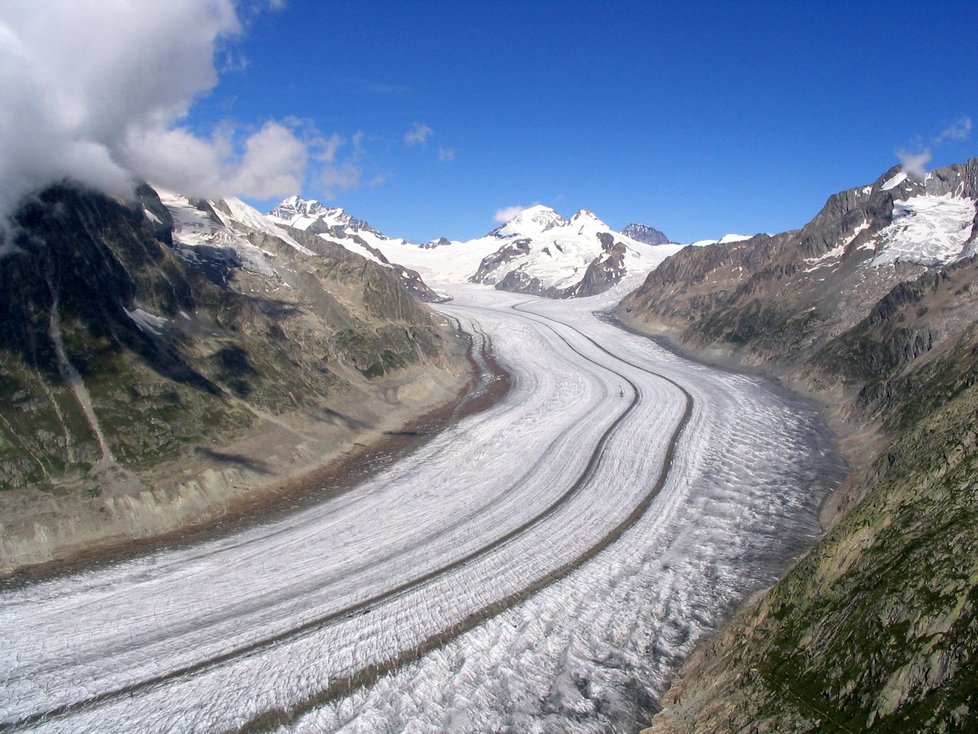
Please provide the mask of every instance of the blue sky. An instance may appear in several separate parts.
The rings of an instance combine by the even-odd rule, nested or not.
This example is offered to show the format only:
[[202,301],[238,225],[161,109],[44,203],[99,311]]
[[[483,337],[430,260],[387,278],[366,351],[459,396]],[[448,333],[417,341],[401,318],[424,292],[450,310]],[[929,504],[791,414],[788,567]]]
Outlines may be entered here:
[[[269,119],[302,118],[304,134],[341,140],[332,161],[310,166],[302,194],[343,207],[387,233],[421,241],[444,235],[458,240],[478,236],[495,226],[493,213],[506,206],[546,203],[566,215],[587,207],[618,229],[630,221],[649,223],[682,242],[734,232],[778,231],[803,225],[834,191],[869,182],[898,161],[897,151],[931,149],[933,167],[976,156],[975,135],[962,138],[961,119],[978,119],[978,69],[974,48],[978,3],[824,2],[799,3],[535,2],[324,2],[289,0],[280,11],[246,12],[245,33],[219,53],[220,83],[194,106],[187,123],[202,135],[229,118],[242,129],[257,129]],[[407,144],[404,136],[420,126],[422,142]],[[939,137],[955,123],[959,135]],[[265,210],[275,202],[248,200]]]

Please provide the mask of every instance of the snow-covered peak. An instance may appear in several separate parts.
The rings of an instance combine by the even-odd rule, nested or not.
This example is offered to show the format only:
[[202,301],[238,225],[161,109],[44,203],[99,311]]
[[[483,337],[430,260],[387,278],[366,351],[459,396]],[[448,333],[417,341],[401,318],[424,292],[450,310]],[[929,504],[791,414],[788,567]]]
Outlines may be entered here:
[[328,207],[316,200],[305,200],[298,196],[290,196],[269,212],[268,217],[274,221],[301,229],[309,229],[314,222],[320,222],[327,227],[341,227],[355,226],[359,222],[340,207]]
[[387,236],[373,228],[365,221],[355,218],[340,207],[327,207],[315,200],[306,200],[293,196],[285,200],[266,216],[269,220],[278,224],[283,224],[315,234],[325,234],[338,238],[358,237],[372,240],[388,240]]
[[555,227],[564,225],[568,223],[553,209],[544,205],[536,205],[523,210],[503,226],[494,231],[497,236],[504,237],[536,235]]
[[581,209],[570,218],[570,225],[578,227],[585,227],[610,231],[611,229],[608,225],[596,216],[592,211],[585,209]]
[[737,234],[733,233],[728,233],[717,239],[707,239],[696,241],[691,243],[692,246],[704,246],[716,244],[727,244],[751,239],[752,235]]
[[[347,223],[332,224],[328,212],[343,211],[314,208],[297,197],[290,197],[268,216],[269,221],[289,224],[335,242],[366,257],[399,264],[416,271],[430,283],[475,282],[518,289],[525,286],[526,292],[562,292],[578,295],[594,292],[630,274],[646,272],[679,247],[652,247],[615,231],[589,210],[580,210],[568,221],[552,208],[542,204],[523,209],[502,226],[480,238],[463,242],[443,238],[419,246],[400,239],[391,239],[353,218]],[[283,215],[291,215],[293,220],[284,219]],[[311,218],[305,212],[320,215]]]
[[[287,220],[300,215],[315,217],[331,211],[317,200],[306,200],[296,195],[293,195],[284,200],[269,213],[270,216],[283,220]],[[332,211],[342,211],[340,208]]]

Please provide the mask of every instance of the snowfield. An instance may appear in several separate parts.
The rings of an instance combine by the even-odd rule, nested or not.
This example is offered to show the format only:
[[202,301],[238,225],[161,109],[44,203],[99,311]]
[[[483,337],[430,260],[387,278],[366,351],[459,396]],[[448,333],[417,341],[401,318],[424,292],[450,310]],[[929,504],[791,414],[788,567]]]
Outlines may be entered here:
[[[648,245],[615,231],[589,210],[580,210],[567,221],[551,207],[536,205],[522,210],[509,221],[481,238],[465,241],[444,240],[421,246],[384,235],[339,208],[332,208],[294,196],[285,200],[267,216],[269,223],[287,225],[317,233],[365,257],[377,260],[376,252],[380,252],[390,261],[417,271],[428,281],[438,279],[461,283],[470,282],[479,274],[479,282],[491,285],[500,282],[511,271],[518,271],[528,278],[536,278],[543,288],[568,288],[580,282],[592,262],[609,254],[600,241],[602,237],[622,243],[627,251],[624,264],[629,274],[646,273],[683,247],[677,244]],[[510,255],[483,271],[483,261],[506,250]]]
[[456,298],[438,309],[492,348],[514,377],[511,392],[492,408],[463,420],[360,486],[311,509],[221,539],[156,553],[89,572],[5,590],[0,594],[0,637],[6,641],[0,664],[0,727],[42,732],[274,730],[312,732],[620,731],[646,722],[669,677],[698,638],[718,624],[734,603],[769,582],[815,537],[817,505],[843,469],[813,411],[762,381],[690,363],[595,316],[637,283],[634,278],[601,297],[554,302],[496,291],[483,286],[436,285]]
[[973,248],[964,249],[971,236],[976,213],[976,202],[969,198],[946,195],[921,195],[894,202],[892,223],[878,233],[878,243],[875,256],[872,261],[873,266],[891,265],[901,261],[930,266],[943,265],[974,254]]

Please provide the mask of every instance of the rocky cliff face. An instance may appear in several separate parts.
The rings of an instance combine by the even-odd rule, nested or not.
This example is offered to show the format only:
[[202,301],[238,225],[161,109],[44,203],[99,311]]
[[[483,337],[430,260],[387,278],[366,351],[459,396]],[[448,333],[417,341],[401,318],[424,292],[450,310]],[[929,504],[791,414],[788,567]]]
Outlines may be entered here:
[[[399,274],[304,232],[251,227],[224,202],[211,204],[170,197],[168,207],[150,187],[141,187],[138,202],[123,203],[67,184],[44,191],[19,211],[0,268],[0,419],[0,567],[58,556],[58,549],[95,542],[109,535],[146,535],[220,512],[233,483],[259,485],[263,476],[284,475],[290,463],[300,467],[341,448],[356,432],[350,426],[375,427],[400,409],[404,421],[423,404],[449,400],[464,381],[464,357],[452,331],[407,291]],[[268,439],[259,455],[238,454],[229,446],[246,443],[251,435]],[[152,504],[153,521],[145,524],[134,507]],[[292,436],[276,447],[276,433]]]
[[824,402],[854,471],[844,485],[827,500],[822,514],[829,533],[776,586],[743,609],[727,628],[693,653],[667,694],[651,731],[967,731],[978,727],[975,705],[978,641],[978,552],[975,425],[978,418],[978,261],[975,257],[978,160],[913,179],[893,169],[873,184],[832,196],[817,217],[802,230],[730,244],[687,249],[667,261],[619,306],[619,317],[648,332],[663,335],[700,355],[754,365]]
[[654,228],[644,224],[636,223],[631,223],[621,230],[622,234],[637,241],[652,245],[666,244],[671,240],[662,232]]

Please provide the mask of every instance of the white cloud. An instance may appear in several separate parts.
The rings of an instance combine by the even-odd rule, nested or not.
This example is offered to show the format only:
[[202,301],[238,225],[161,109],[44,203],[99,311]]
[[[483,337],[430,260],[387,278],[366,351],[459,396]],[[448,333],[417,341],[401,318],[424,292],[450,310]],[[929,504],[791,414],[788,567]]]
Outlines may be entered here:
[[[222,163],[231,148],[230,134],[218,134],[209,140],[198,137],[183,128],[171,128],[156,127],[146,129],[135,127],[127,132],[122,154],[127,167],[120,177],[127,184],[134,177],[143,177],[162,187],[197,197],[209,198],[223,194]],[[69,165],[63,174],[105,190],[109,188],[94,181],[82,171]],[[126,194],[124,187],[115,193]]]
[[144,179],[186,192],[215,197],[234,193],[267,197],[293,193],[301,187],[309,146],[290,126],[272,121],[236,144],[233,130],[223,128],[208,137],[197,136],[181,123],[196,98],[216,85],[215,54],[227,59],[227,43],[243,32],[233,0],[168,0],[164,3],[149,3],[138,0],[77,0],[39,3],[34,0],[4,0],[0,10],[0,219],[11,212],[21,197],[56,180],[71,178],[113,194],[128,195],[134,179]]
[[501,224],[505,224],[509,222],[513,219],[525,209],[525,207],[520,205],[505,207],[497,210],[493,218],[496,223]]
[[365,135],[362,130],[358,130],[352,137],[353,155],[354,159],[358,159],[364,152],[363,146],[363,142]]
[[330,199],[334,198],[337,192],[356,188],[361,185],[363,170],[351,161],[347,161],[343,163],[325,167],[320,175],[320,182],[325,190],[325,198]]
[[923,178],[925,174],[925,166],[930,162],[932,155],[929,149],[917,152],[902,149],[896,152],[901,162],[902,170],[913,177],[919,178]]
[[405,144],[410,147],[418,144],[422,144],[426,143],[427,139],[434,134],[434,130],[426,124],[420,123],[415,123],[413,127],[405,134],[404,139]]
[[249,58],[239,51],[231,48],[222,50],[223,59],[220,66],[220,73],[241,72],[247,70],[251,63]]
[[315,154],[315,158],[320,161],[328,163],[333,161],[339,148],[345,144],[345,140],[339,133],[335,133],[328,138],[323,138],[317,141],[321,150]]
[[456,153],[454,148],[448,147],[440,147],[438,153],[439,161],[444,162],[449,162],[454,161]]
[[245,151],[239,167],[231,182],[231,186],[235,192],[260,199],[272,198],[283,194],[301,192],[308,156],[307,147],[291,130],[276,122],[272,121],[265,124],[259,132],[249,137],[245,143]]
[[939,145],[948,140],[965,140],[970,137],[972,130],[972,121],[970,117],[964,116],[953,122],[938,134],[933,141],[934,145]]

